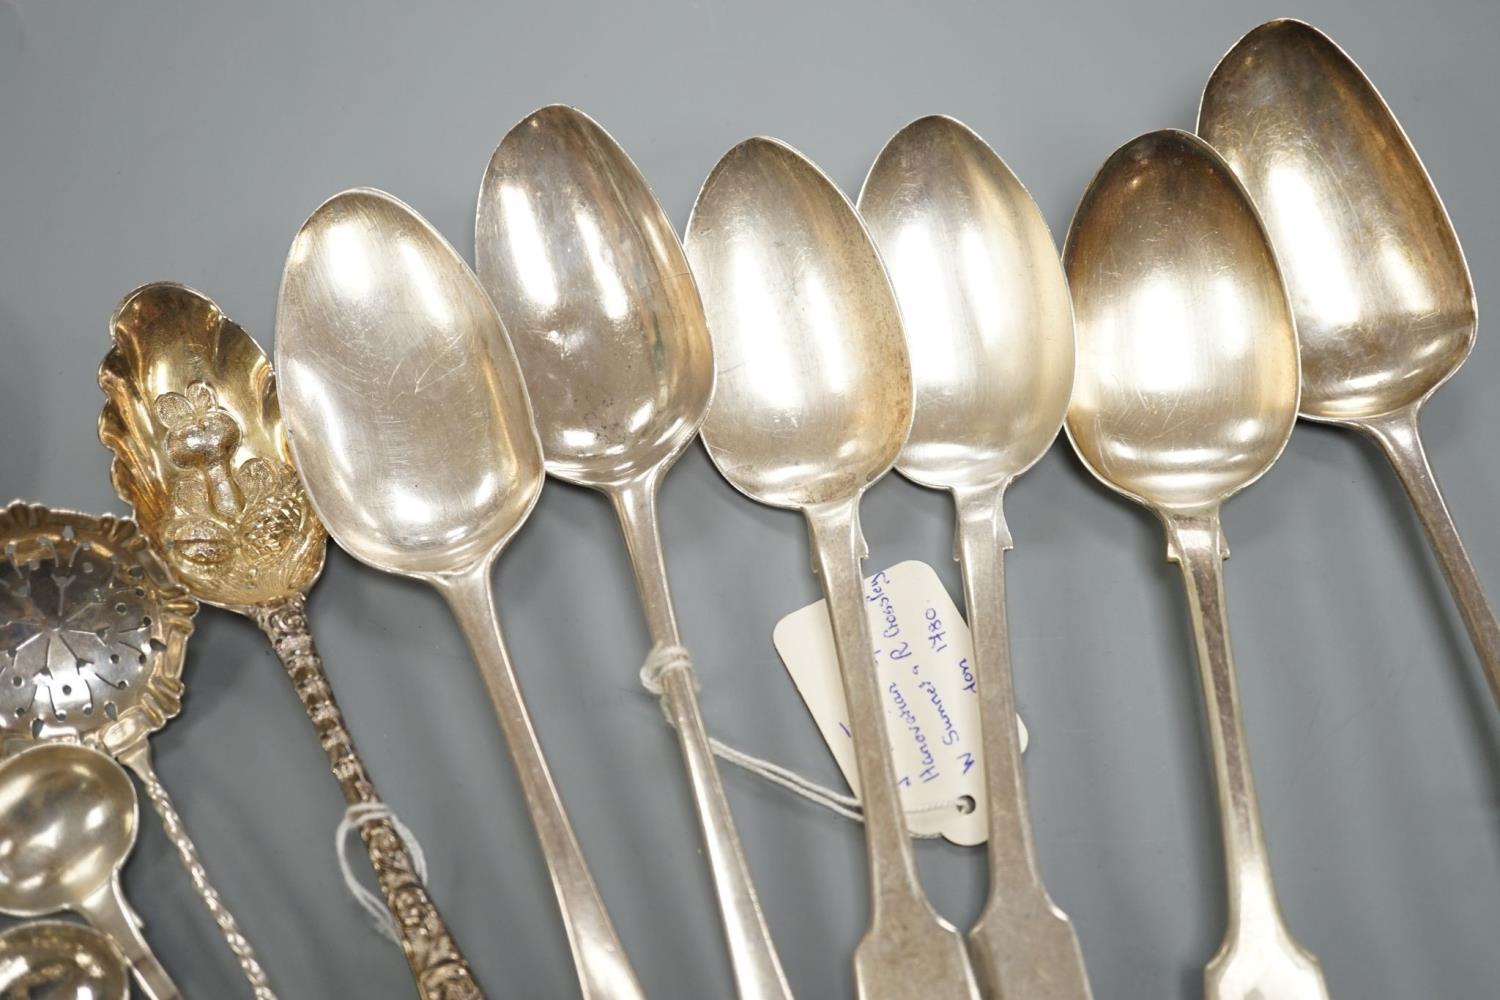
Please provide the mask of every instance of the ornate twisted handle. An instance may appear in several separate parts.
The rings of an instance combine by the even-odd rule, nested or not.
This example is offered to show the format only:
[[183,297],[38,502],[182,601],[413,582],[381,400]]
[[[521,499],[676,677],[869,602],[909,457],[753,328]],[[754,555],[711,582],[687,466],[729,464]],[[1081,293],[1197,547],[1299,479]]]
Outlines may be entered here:
[[[388,819],[378,818],[362,823],[359,829],[387,907],[395,920],[402,947],[423,1000],[483,1000],[483,994],[419,876],[413,860],[397,830]],[[270,640],[312,722],[348,804],[381,802],[361,759],[335,699],[309,629],[304,598],[301,594],[251,609],[251,616]]]
[[136,773],[145,788],[147,795],[193,884],[195,890],[211,914],[223,937],[239,964],[256,1000],[277,1000],[257,959],[253,948],[213,886],[170,796],[153,769],[146,740],[140,740],[133,746],[119,754],[119,759]]

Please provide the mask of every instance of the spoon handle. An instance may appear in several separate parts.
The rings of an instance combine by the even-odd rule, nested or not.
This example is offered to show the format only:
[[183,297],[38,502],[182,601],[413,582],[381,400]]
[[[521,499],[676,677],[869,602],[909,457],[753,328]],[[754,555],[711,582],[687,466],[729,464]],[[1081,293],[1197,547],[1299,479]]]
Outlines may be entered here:
[[989,487],[953,490],[957,511],[957,554],[962,566],[966,609],[973,639],[989,819],[989,891],[985,907],[968,935],[969,948],[984,994],[991,997],[1014,996],[1038,1000],[1091,1000],[1092,995],[1077,935],[1067,916],[1053,902],[1043,884],[1030,819],[1018,728],[1006,616],[1004,552],[1013,546],[1002,509],[1006,482]]
[[506,648],[494,604],[489,565],[485,563],[462,573],[435,579],[468,641],[494,706],[524,794],[552,880],[575,961],[584,1000],[644,1000],[644,994],[607,913],[549,771]]
[[1327,992],[1318,960],[1294,941],[1286,927],[1275,892],[1252,775],[1230,647],[1222,574],[1223,542],[1217,509],[1205,512],[1165,514],[1169,558],[1179,563],[1184,577],[1198,657],[1217,786],[1226,859],[1229,915],[1225,940],[1206,968],[1206,1000],[1326,1000]]
[[141,934],[139,919],[125,901],[117,873],[102,887],[79,904],[79,910],[95,928],[108,936],[116,945],[127,962],[143,994],[150,1000],[182,1000],[182,995]]
[[137,774],[145,789],[146,793],[193,884],[195,890],[210,912],[226,943],[236,959],[257,1000],[277,1000],[250,943],[241,931],[236,920],[215,889],[169,793],[155,772],[146,740],[142,739],[117,755],[119,760]]
[[860,798],[865,820],[871,897],[870,926],[855,951],[854,966],[858,996],[863,1000],[978,998],[978,986],[960,934],[932,908],[920,884],[892,760],[886,717],[887,690],[898,682],[879,676],[866,614],[861,562],[868,552],[858,524],[858,494],[847,500],[806,508],[817,574],[821,578],[841,672],[847,711],[854,745]]
[[[467,963],[425,887],[403,839],[388,818],[361,823],[359,830],[388,908],[398,929],[401,945],[422,1000],[481,1000],[483,995]],[[298,594],[251,609],[252,617],[271,642],[311,720],[345,798],[350,805],[382,802],[362,760],[335,698],[309,628],[304,595]]]
[[[689,670],[671,670],[662,676],[663,704],[678,735],[718,897],[738,994],[744,1000],[791,1000],[792,994],[779,960],[753,881],[714,758],[698,701],[694,674]],[[655,474],[635,479],[609,493],[622,527],[654,646],[681,646],[681,638],[675,617],[660,536],[657,497],[660,476]]]
[[1356,422],[1355,426],[1367,433],[1380,445],[1392,464],[1423,526],[1444,573],[1472,640],[1494,699],[1500,705],[1500,626],[1473,564],[1468,555],[1444,499],[1420,438],[1416,406],[1400,410],[1383,418]]

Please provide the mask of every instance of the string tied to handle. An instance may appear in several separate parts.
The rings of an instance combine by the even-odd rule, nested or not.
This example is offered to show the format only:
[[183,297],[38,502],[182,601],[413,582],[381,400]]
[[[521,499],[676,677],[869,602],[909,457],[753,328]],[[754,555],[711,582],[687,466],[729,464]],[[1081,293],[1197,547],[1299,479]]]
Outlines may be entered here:
[[[863,809],[857,797],[831,789],[781,765],[730,746],[710,736],[710,748],[717,757],[854,822],[864,823]],[[647,692],[660,699],[664,696],[664,678],[671,671],[687,671],[692,676],[694,691],[699,689],[691,655],[684,646],[672,644],[657,644],[648,654],[640,671],[641,684]],[[966,813],[972,805],[961,797],[905,809],[908,815],[949,812]],[[913,832],[913,836],[925,839],[937,839],[941,834]],[[663,714],[671,726],[672,720],[663,702]]]
[[415,875],[424,886],[427,882],[428,866],[424,850],[413,832],[383,801],[353,803],[345,811],[335,831],[335,845],[339,867],[347,889],[358,905],[364,910],[374,927],[380,934],[399,946],[402,942],[400,931],[382,898],[358,879],[348,856],[347,846],[349,835],[372,823],[388,823],[405,846],[412,860]]

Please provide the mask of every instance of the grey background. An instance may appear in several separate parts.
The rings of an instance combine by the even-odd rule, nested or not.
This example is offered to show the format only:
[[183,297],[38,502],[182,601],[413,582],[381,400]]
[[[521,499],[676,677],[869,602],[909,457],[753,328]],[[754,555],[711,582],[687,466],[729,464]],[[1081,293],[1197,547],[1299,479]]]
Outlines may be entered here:
[[[714,3],[124,3],[0,0],[0,493],[93,511],[120,511],[94,429],[101,398],[93,380],[115,301],[146,280],[176,279],[206,291],[268,346],[282,260],[297,225],[322,199],[349,185],[379,185],[413,204],[468,253],[476,186],[495,142],[514,121],[542,102],[573,102],[599,118],[631,152],[680,226],[701,180],[724,149],[758,131],[792,141],[853,192],[885,138],[916,115],[947,111],[981,131],[1032,189],[1059,238],[1090,173],[1117,144],[1154,126],[1192,127],[1198,92],[1220,53],[1261,19],[1294,12],[1328,29],[1377,81],[1421,151],[1459,228],[1483,303],[1500,287],[1500,200],[1492,196],[1500,117],[1493,60],[1500,10],[1489,0],[1268,3]],[[1466,638],[1394,480],[1370,447],[1344,434],[1301,425],[1274,471],[1226,509],[1229,603],[1248,725],[1276,874],[1291,928],[1323,961],[1335,997],[1369,1000],[1495,996],[1500,982],[1500,729]],[[1021,706],[1034,734],[1028,762],[1036,831],[1049,888],[1076,922],[1100,1000],[1193,997],[1224,928],[1221,858],[1183,598],[1156,522],[1093,483],[1062,443],[1011,492],[1010,616]],[[654,998],[728,997],[730,980],[674,739],[635,679],[647,642],[617,530],[601,497],[554,483],[497,570],[503,621],[558,781],[631,957]],[[310,607],[336,689],[382,790],[427,846],[435,894],[492,997],[572,996],[577,989],[543,869],[483,689],[446,611],[428,589],[369,571],[335,551]],[[189,656],[187,710],[155,740],[158,762],[217,881],[286,998],[411,996],[400,954],[370,931],[341,888],[330,845],[342,804],[293,692],[250,622],[205,609]],[[817,596],[800,519],[743,501],[694,447],[665,485],[665,532],[680,617],[699,661],[710,728],[727,741],[836,785],[839,775],[770,646],[773,623]],[[779,947],[799,997],[849,996],[849,956],[866,918],[860,829],[731,768],[725,778]],[[1467,366],[1426,411],[1427,443],[1482,577],[1500,588],[1500,464],[1494,454],[1500,345],[1485,331]],[[166,963],[192,998],[243,996],[246,990],[151,817],[126,882]],[[946,498],[889,476],[864,503],[873,569],[912,557],[932,562],[957,593]],[[922,843],[924,881],[942,912],[966,927],[984,892],[983,852]]]

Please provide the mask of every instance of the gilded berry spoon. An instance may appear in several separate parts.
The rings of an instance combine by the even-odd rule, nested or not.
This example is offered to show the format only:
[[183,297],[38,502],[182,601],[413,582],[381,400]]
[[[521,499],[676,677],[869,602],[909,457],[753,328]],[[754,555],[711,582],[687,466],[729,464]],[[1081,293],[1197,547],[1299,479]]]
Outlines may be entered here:
[[[314,727],[349,805],[381,803],[336,702],[309,629],[304,596],[323,569],[327,534],[312,510],[290,460],[271,365],[259,345],[208,298],[182,285],[157,282],[128,294],[110,321],[115,345],[100,366],[99,383],[108,398],[99,422],[99,439],[115,453],[111,476],[118,494],[133,508],[141,529],[178,579],[201,601],[250,617],[269,638]],[[418,874],[413,860],[392,820],[378,814],[358,827],[423,1000],[471,1000],[483,994]]]

